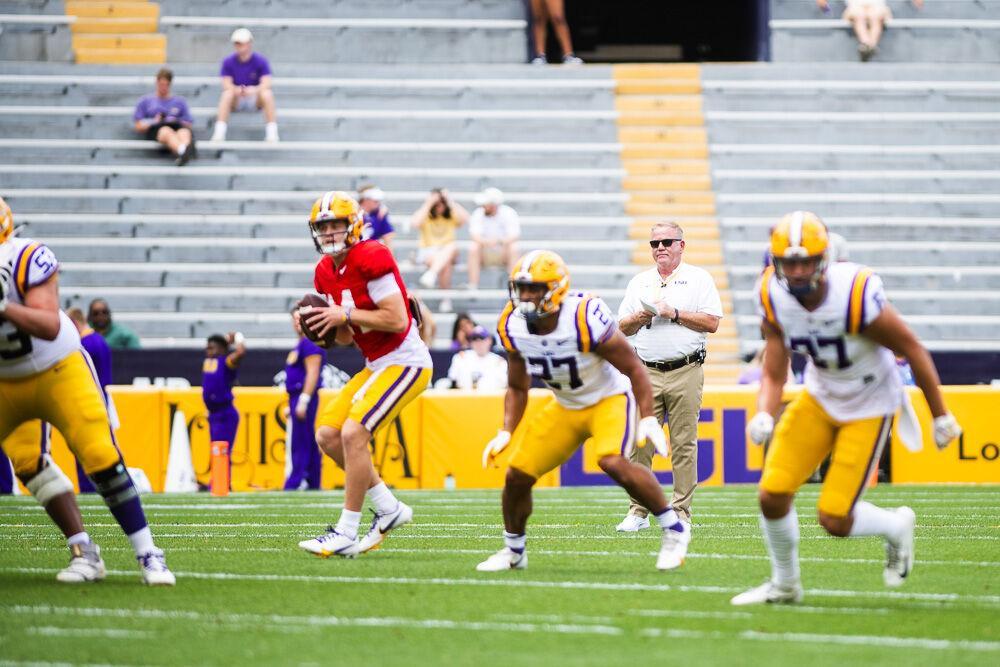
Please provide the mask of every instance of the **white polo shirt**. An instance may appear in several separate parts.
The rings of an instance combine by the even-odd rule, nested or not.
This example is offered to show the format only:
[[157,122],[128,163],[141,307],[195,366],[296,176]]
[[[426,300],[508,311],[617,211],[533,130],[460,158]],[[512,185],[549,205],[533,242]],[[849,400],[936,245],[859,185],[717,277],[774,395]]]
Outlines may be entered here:
[[479,207],[474,210],[469,219],[469,232],[471,236],[481,238],[487,241],[495,240],[496,241],[515,240],[520,237],[520,230],[519,217],[514,209],[506,205],[500,205],[493,216],[487,216],[483,208]]
[[[707,313],[722,318],[723,312],[720,297],[711,275],[703,269],[681,262],[675,271],[665,279],[661,277],[656,267],[638,274],[628,284],[625,295],[618,312],[619,320],[642,309],[641,300],[652,305],[661,300],[682,311]],[[668,361],[689,355],[706,346],[707,333],[698,332],[659,316],[654,316],[650,328],[641,327],[629,340],[642,360],[651,362]]]

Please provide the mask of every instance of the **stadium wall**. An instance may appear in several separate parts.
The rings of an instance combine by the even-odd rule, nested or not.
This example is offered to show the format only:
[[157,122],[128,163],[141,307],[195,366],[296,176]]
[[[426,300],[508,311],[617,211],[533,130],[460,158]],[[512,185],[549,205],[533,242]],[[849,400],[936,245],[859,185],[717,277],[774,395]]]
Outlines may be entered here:
[[[481,469],[481,448],[495,433],[502,419],[502,395],[430,390],[409,406],[392,426],[380,433],[372,454],[382,476],[395,488],[498,488],[503,484],[504,469]],[[924,448],[918,454],[907,451],[895,432],[891,448],[892,481],[898,483],[1000,483],[1000,426],[993,413],[1000,405],[1000,388],[974,387],[944,387],[948,404],[966,431],[961,441],[939,452],[933,444],[929,413],[919,391],[911,389],[911,396],[923,429]],[[144,469],[155,491],[163,491],[171,442],[184,446],[189,442],[198,480],[207,484],[209,473],[209,440],[205,409],[198,389],[141,389],[116,385],[111,391],[122,422],[117,438],[128,465]],[[756,403],[756,391],[753,387],[706,388],[699,426],[699,483],[710,486],[758,481],[762,464],[763,450],[745,440],[745,424]],[[236,388],[235,395],[241,421],[232,457],[233,489],[239,491],[280,489],[284,480],[287,395],[275,388]],[[541,481],[542,486],[571,486],[609,484],[586,445],[572,459]],[[54,435],[53,454],[60,467],[72,476],[72,458],[60,436]],[[330,460],[324,460],[322,488],[334,488],[343,485],[343,474]],[[534,413],[553,398],[546,390],[533,390],[523,425],[529,424]],[[654,468],[663,484],[672,482],[669,462],[657,457]],[[171,433],[177,412],[183,413],[184,430]],[[321,403],[331,400],[335,391],[322,390]],[[514,444],[524,433],[519,428]],[[785,394],[790,399],[797,389]]]

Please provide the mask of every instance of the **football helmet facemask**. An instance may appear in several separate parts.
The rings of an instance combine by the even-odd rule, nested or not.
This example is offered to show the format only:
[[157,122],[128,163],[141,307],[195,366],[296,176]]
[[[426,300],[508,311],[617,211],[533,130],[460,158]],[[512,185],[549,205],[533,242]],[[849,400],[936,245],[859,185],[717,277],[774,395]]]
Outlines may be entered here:
[[[312,207],[308,222],[311,234],[318,252],[327,255],[335,255],[341,253],[361,240],[364,222],[363,214],[359,205],[350,195],[339,191],[329,191],[315,201]],[[346,225],[346,234],[341,242],[324,242],[323,236],[331,236],[329,231],[321,233],[319,227],[325,223],[334,223],[343,221]]]
[[[519,259],[512,270],[508,284],[509,298],[516,311],[530,322],[557,313],[569,289],[569,271],[563,259],[556,253],[544,250],[536,250],[525,255]],[[535,285],[545,292],[537,303],[533,300],[521,301],[520,288],[529,285]]]
[[[806,211],[795,211],[785,215],[771,232],[770,243],[770,252],[776,276],[780,284],[794,296],[802,297],[817,289],[829,264],[829,239],[826,225],[816,214]],[[815,260],[815,269],[804,284],[798,276],[792,284],[785,272],[784,265],[786,261],[803,262],[801,261]]]

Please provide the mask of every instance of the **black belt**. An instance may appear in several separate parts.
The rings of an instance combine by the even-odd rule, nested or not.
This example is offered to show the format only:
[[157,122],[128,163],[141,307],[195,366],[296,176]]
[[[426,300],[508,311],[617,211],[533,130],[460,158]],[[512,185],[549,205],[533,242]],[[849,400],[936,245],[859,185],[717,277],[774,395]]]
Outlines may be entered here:
[[643,365],[663,372],[672,371],[694,363],[704,363],[706,356],[706,350],[703,348],[684,357],[668,361],[655,362],[651,362],[643,360]]

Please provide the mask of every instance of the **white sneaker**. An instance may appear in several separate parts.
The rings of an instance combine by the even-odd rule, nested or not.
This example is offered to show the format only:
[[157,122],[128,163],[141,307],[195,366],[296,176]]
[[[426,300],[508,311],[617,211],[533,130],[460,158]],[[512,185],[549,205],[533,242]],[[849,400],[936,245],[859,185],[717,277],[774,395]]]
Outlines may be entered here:
[[57,574],[57,581],[64,583],[80,583],[103,580],[106,575],[105,565],[101,557],[99,546],[93,542],[84,545],[77,544],[70,547],[71,555],[71,560],[68,566]]
[[680,567],[684,562],[691,537],[691,531],[689,526],[683,522],[679,522],[683,529],[679,532],[672,529],[664,529],[661,543],[661,547],[656,564],[658,570],[672,570]]
[[375,511],[370,530],[360,541],[358,547],[358,553],[364,553],[378,548],[390,531],[408,523],[412,520],[413,512],[411,508],[400,500],[395,511],[387,514],[381,514]]
[[432,270],[426,270],[418,279],[418,281],[421,286],[426,289],[434,289],[437,280],[437,276]]
[[277,125],[269,124],[265,126],[265,142],[273,143],[277,143],[280,141],[278,131]]
[[318,556],[325,558],[335,555],[347,558],[354,558],[358,553],[358,543],[356,538],[351,538],[339,532],[334,527],[329,526],[324,534],[317,537],[299,542],[298,546],[303,549]]
[[526,550],[520,553],[515,552],[508,547],[504,548],[477,565],[476,570],[482,572],[495,572],[516,569],[525,569],[527,566],[527,554]]
[[445,313],[449,313],[453,311],[453,304],[451,298],[443,298],[439,303],[438,308],[438,312]]
[[758,604],[796,604],[802,601],[803,590],[799,581],[789,585],[779,585],[769,581],[761,585],[739,594],[731,599],[731,605],[742,606]]
[[616,527],[616,531],[621,532],[637,532],[644,529],[649,528],[650,524],[648,517],[642,517],[629,513],[625,517]]
[[227,133],[226,128],[221,128],[217,124],[209,141],[216,142],[222,142],[226,141],[226,135]]
[[886,563],[883,575],[885,585],[891,587],[897,587],[902,585],[913,568],[914,562],[914,538],[916,517],[912,509],[906,506],[901,506],[894,511],[903,518],[906,523],[906,527],[903,537],[897,546],[887,540],[885,545],[886,553]]
[[152,586],[171,586],[175,585],[176,581],[174,574],[168,569],[163,551],[155,547],[154,549],[138,556],[136,558],[140,565],[144,584]]

